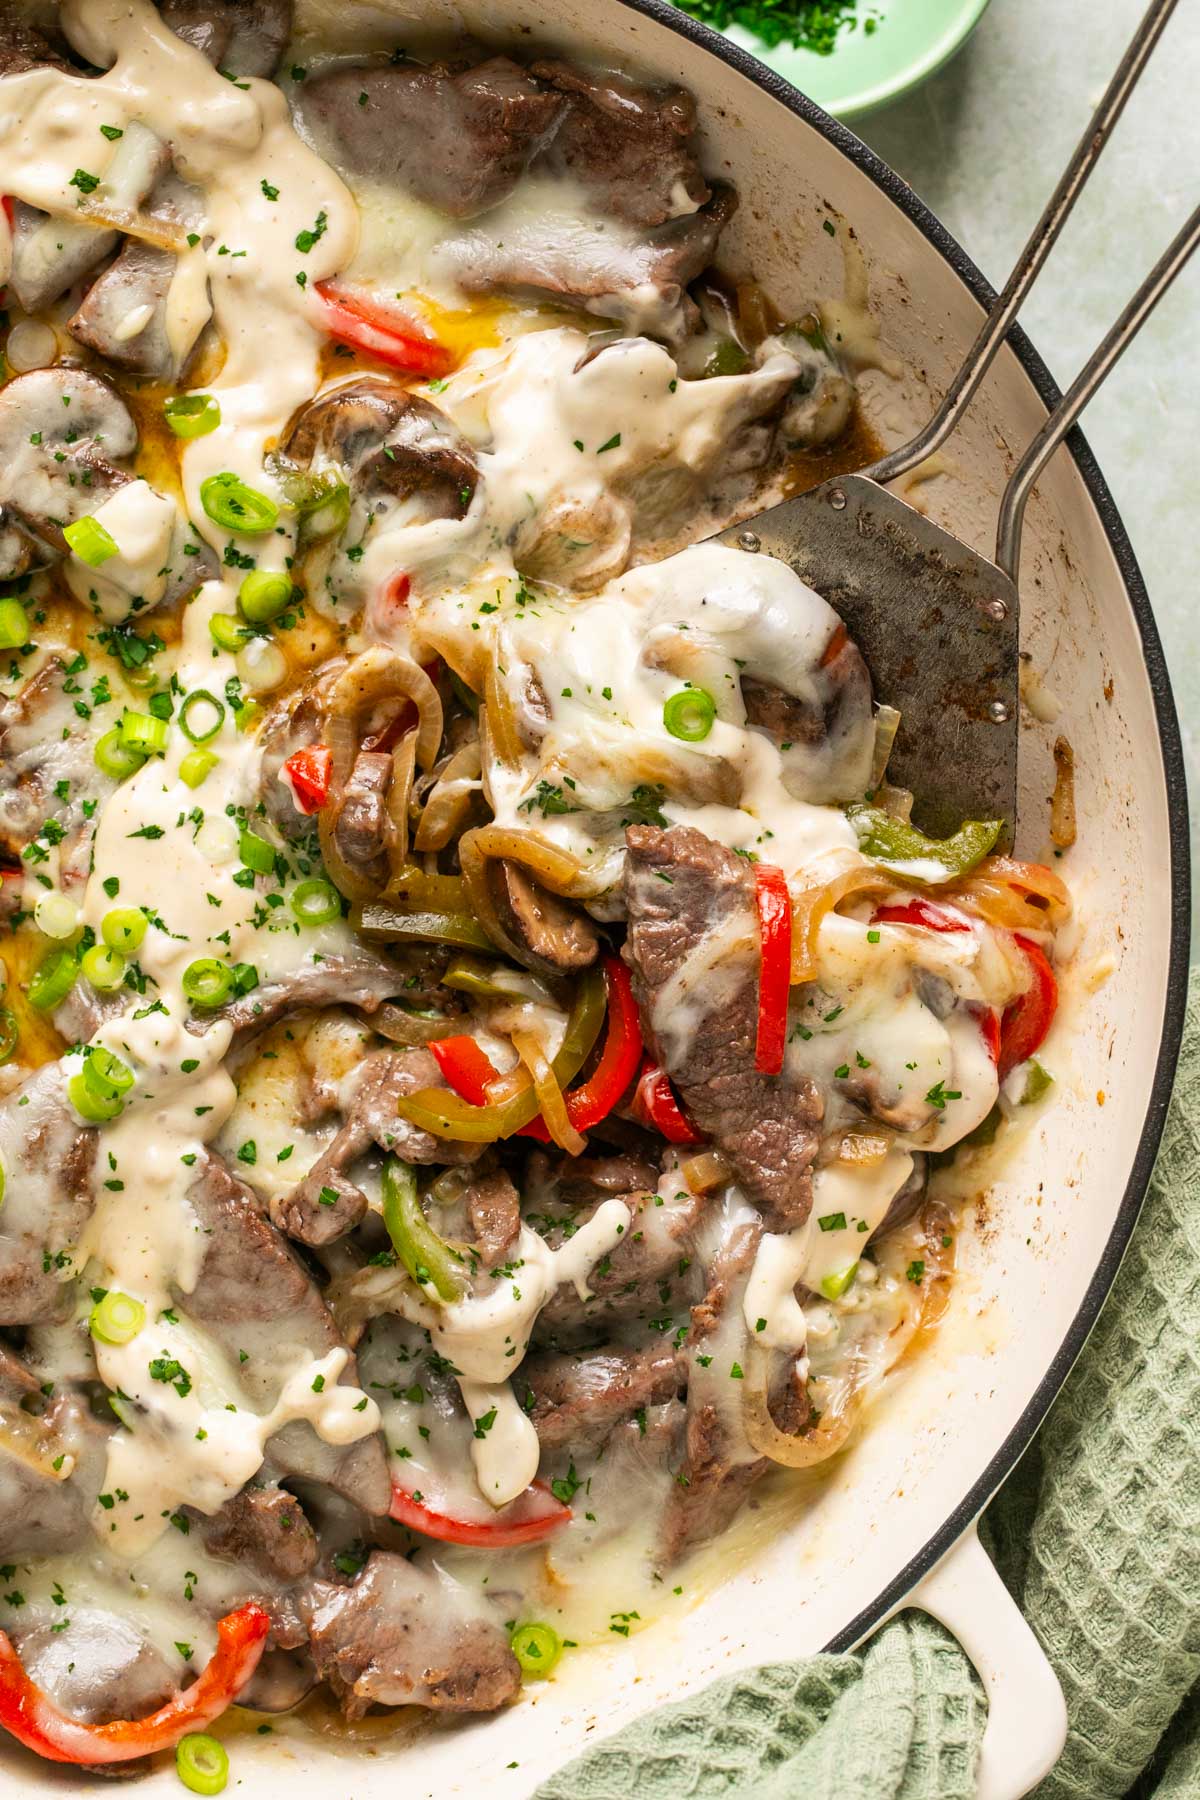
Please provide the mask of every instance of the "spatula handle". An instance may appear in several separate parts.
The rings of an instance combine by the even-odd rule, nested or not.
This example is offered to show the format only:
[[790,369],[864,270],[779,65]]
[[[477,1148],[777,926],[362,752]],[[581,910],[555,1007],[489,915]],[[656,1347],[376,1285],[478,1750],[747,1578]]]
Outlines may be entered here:
[[996,563],[1016,583],[1019,561],[1022,528],[1027,500],[1044,467],[1163,296],[1200,245],[1200,209],[1199,205],[1160,259],[1029,446],[1010,478],[1002,499],[998,525]]
[[906,473],[930,456],[953,432],[978,389],[1067,220],[1179,0],[1152,0],[1090,123],[996,303],[934,416],[916,437],[861,473],[884,484]]

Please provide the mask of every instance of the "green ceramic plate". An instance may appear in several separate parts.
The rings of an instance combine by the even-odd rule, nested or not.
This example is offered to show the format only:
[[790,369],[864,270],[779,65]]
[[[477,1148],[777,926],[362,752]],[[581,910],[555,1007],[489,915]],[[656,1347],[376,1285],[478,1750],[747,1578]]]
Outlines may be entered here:
[[734,25],[726,35],[778,72],[834,116],[844,119],[860,116],[907,93],[941,67],[967,39],[987,7],[988,0],[858,0],[862,21],[875,16],[875,31],[866,33],[861,22],[839,36],[836,49],[828,56],[782,44],[769,49],[754,33]]

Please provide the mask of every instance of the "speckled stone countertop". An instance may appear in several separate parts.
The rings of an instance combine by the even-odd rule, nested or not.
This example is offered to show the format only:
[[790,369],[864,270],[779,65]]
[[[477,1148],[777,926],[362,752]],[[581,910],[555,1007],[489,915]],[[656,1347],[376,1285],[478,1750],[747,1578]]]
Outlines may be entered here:
[[[1146,5],[1143,0],[994,0],[974,36],[950,65],[907,99],[854,123],[854,129],[913,185],[996,285],[1001,285]],[[1147,584],[1169,660],[1191,783],[1193,867],[1200,867],[1200,342],[1200,255],[1180,279],[1081,421],[1123,516]],[[1021,317],[1060,385],[1066,386],[1200,196],[1200,2],[1183,0]],[[1193,935],[1193,955],[1200,960],[1200,923]],[[920,5],[922,0],[890,0],[895,5]]]

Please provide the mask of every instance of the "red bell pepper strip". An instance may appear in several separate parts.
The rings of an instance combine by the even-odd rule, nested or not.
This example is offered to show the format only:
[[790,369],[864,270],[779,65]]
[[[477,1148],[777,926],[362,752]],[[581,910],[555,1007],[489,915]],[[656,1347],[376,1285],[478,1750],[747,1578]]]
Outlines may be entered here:
[[537,1480],[518,1498],[496,1512],[493,1518],[484,1521],[464,1520],[430,1508],[412,1492],[404,1489],[393,1474],[390,1518],[426,1536],[444,1542],[488,1548],[516,1547],[541,1541],[565,1525],[572,1517],[571,1509],[556,1498],[546,1483]]
[[947,907],[919,898],[907,902],[885,905],[875,910],[871,924],[885,923],[918,926],[944,933],[969,931],[971,927],[965,916]]
[[1014,933],[1014,940],[1029,962],[1032,978],[1030,987],[1006,1008],[1001,1023],[998,1074],[1001,1081],[1017,1066],[1035,1054],[1045,1040],[1057,1010],[1058,987],[1051,965],[1039,945],[1033,939]]
[[647,1059],[643,1064],[634,1099],[633,1112],[638,1121],[655,1130],[670,1143],[678,1145],[695,1145],[704,1142],[702,1135],[696,1130],[678,1101],[669,1078],[661,1068]]
[[981,1014],[981,1026],[985,1044],[993,1063],[998,1066],[1001,1052],[1001,1022],[999,1014],[993,1008],[985,1008]]
[[332,770],[332,751],[320,744],[302,748],[291,755],[283,764],[282,771],[289,781],[299,809],[304,813],[310,815],[320,810],[328,799]]
[[758,917],[761,955],[755,1066],[760,1073],[776,1075],[782,1072],[786,1042],[792,947],[792,911],[791,900],[784,872],[773,864],[755,863],[754,868],[755,895]]
[[90,1766],[123,1762],[169,1748],[190,1732],[202,1731],[224,1712],[242,1690],[257,1668],[270,1627],[269,1616],[253,1601],[218,1621],[218,1648],[196,1682],[153,1713],[141,1719],[89,1724],[70,1718],[29,1678],[6,1633],[0,1632],[0,1725],[27,1747],[48,1761]]
[[487,1105],[487,1086],[499,1079],[499,1072],[475,1039],[469,1035],[459,1035],[432,1041],[428,1046],[449,1086],[472,1105]]
[[323,325],[331,336],[388,364],[410,373],[437,376],[445,375],[453,366],[454,358],[450,351],[416,322],[381,305],[364,295],[330,282],[320,282],[314,285],[321,304]]

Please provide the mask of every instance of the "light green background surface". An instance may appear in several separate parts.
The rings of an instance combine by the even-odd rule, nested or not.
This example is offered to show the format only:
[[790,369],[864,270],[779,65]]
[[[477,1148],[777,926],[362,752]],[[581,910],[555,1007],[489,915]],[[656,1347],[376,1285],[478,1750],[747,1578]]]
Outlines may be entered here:
[[[995,0],[956,59],[906,99],[856,122],[854,129],[910,182],[996,285],[1001,285],[1145,7],[1145,0]],[[1200,803],[1200,258],[1196,257],[1089,409],[1082,424],[1120,508],[1144,574],[1169,660],[1185,743],[1195,816]],[[1200,196],[1200,0],[1183,0],[1022,317],[1058,382],[1065,386]],[[921,7],[923,0],[880,0],[884,10]],[[1193,816],[1193,852],[1200,850],[1200,822]]]

